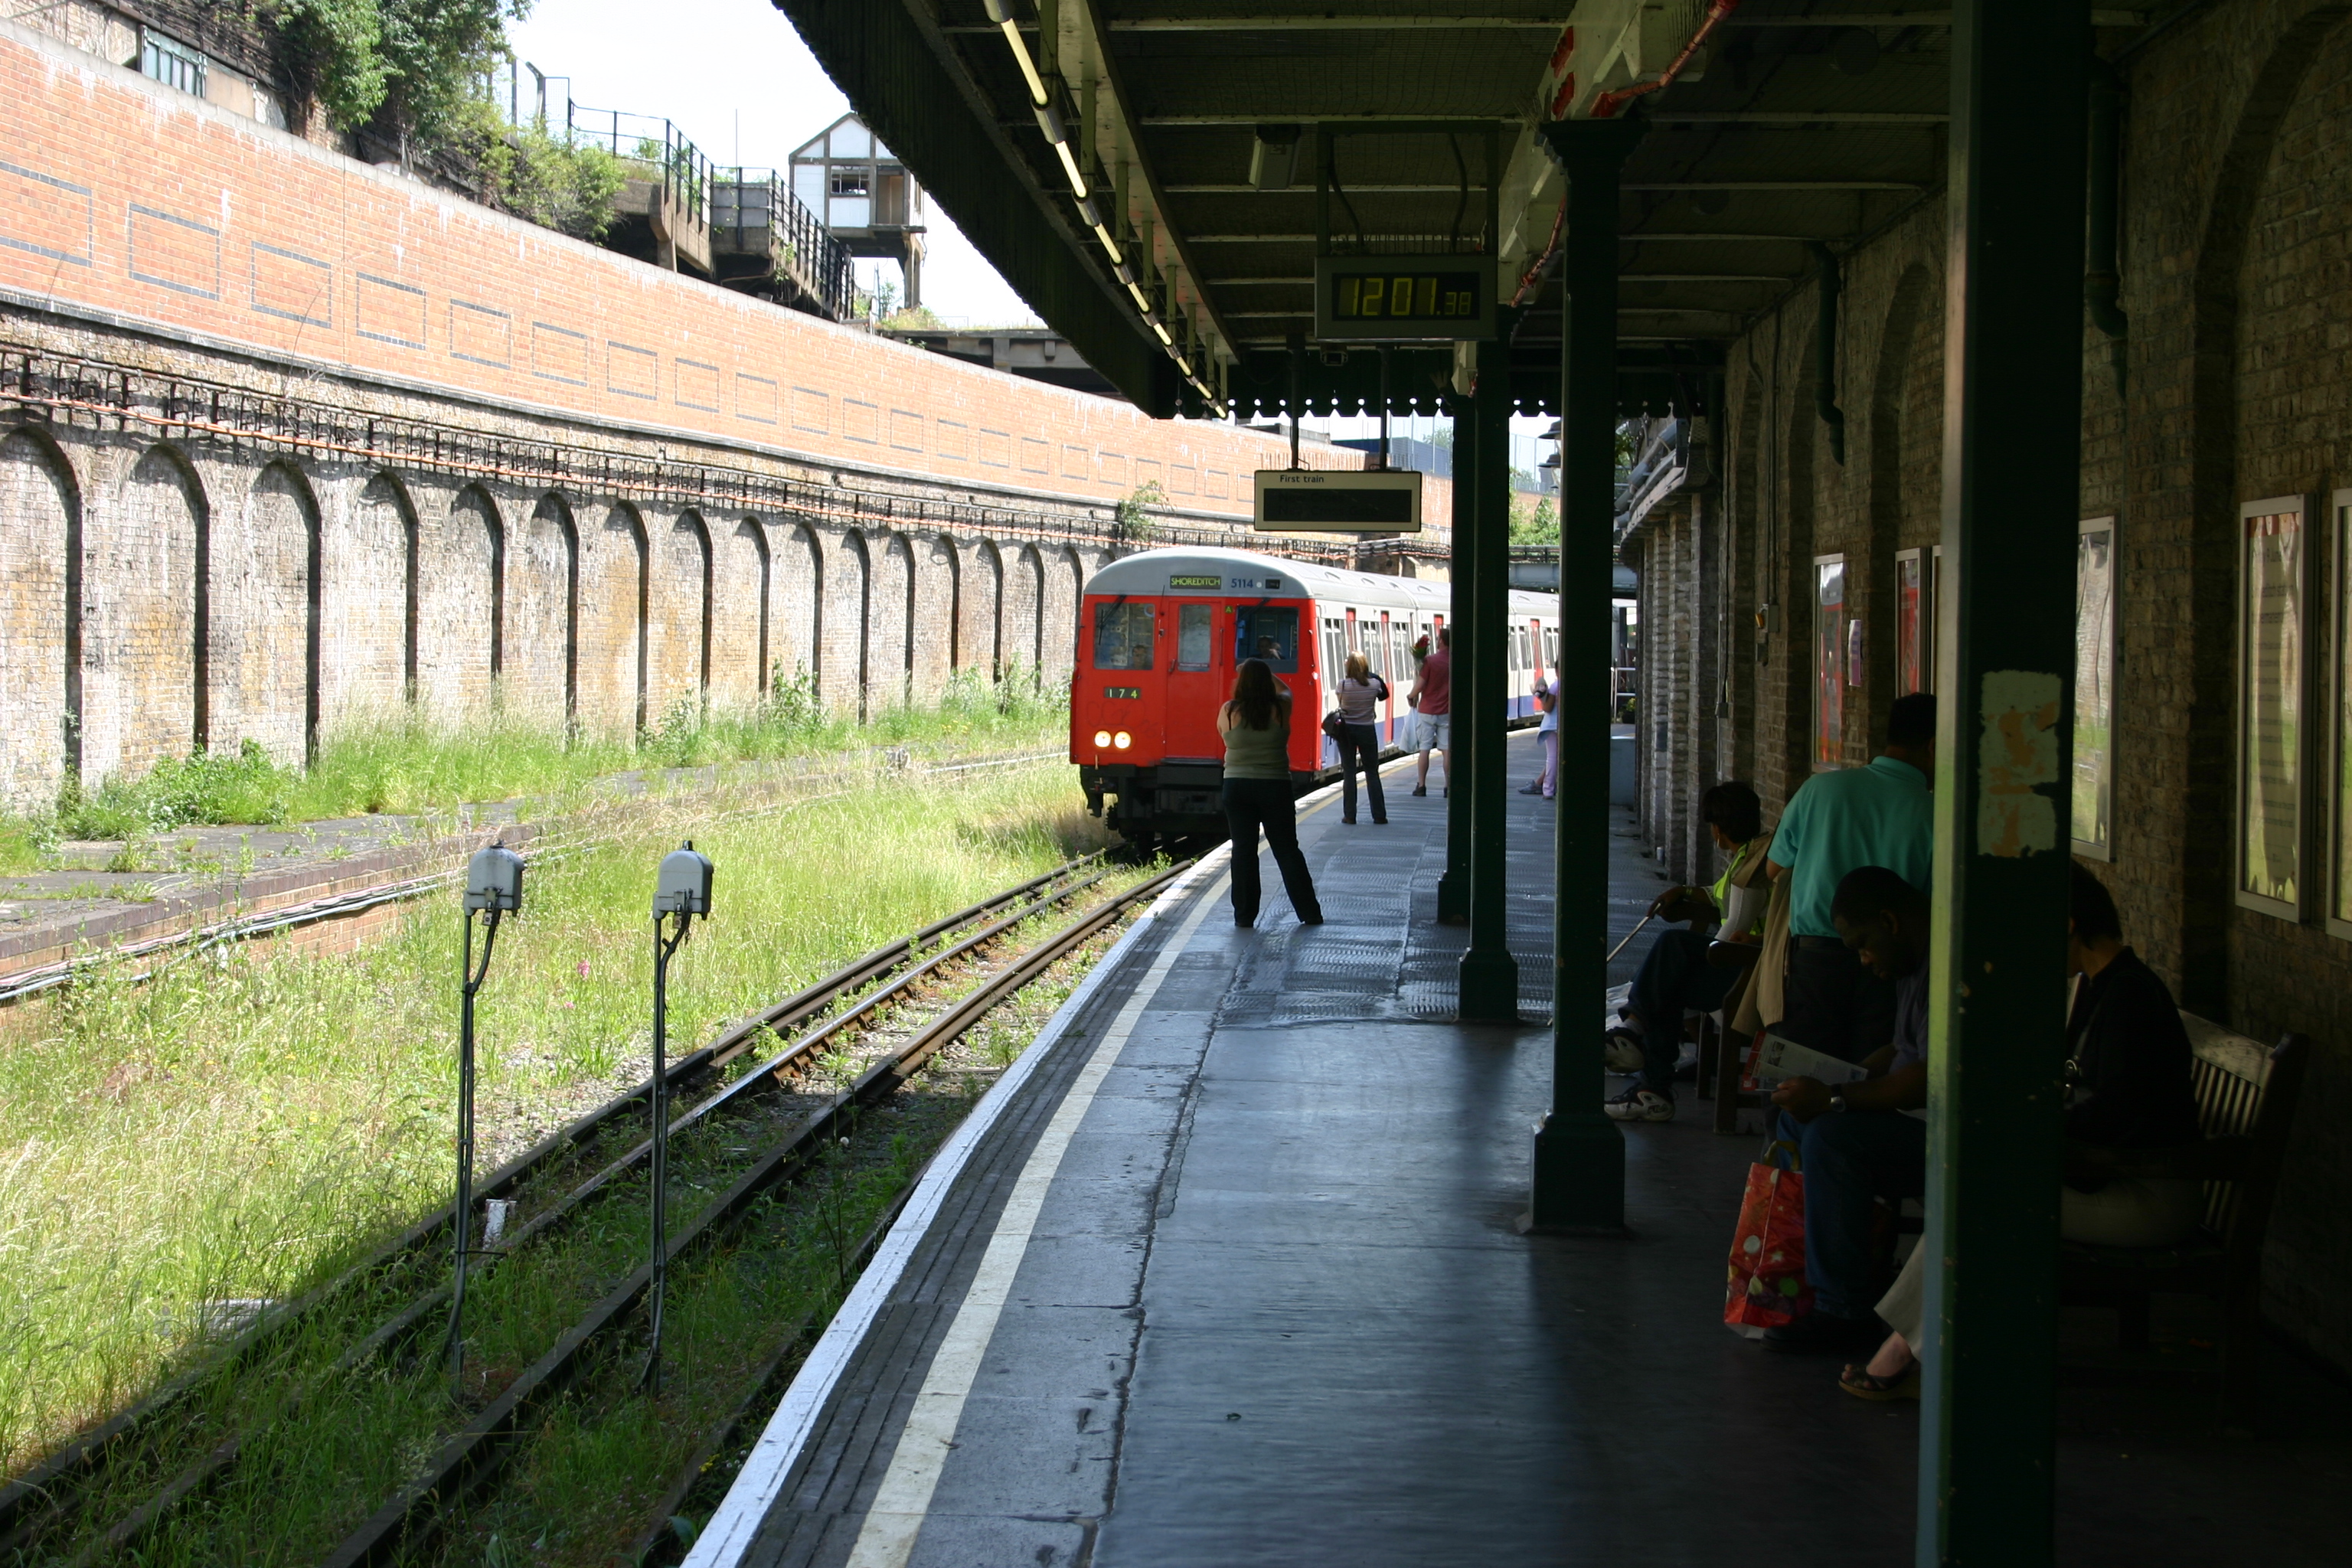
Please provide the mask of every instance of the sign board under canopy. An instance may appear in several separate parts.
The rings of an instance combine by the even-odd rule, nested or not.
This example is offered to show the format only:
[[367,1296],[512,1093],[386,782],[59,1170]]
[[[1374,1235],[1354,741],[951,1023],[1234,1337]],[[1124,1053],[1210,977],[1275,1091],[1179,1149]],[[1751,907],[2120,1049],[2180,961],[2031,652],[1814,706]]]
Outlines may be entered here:
[[1422,474],[1412,470],[1298,469],[1260,469],[1255,472],[1254,526],[1260,532],[1348,532],[1416,533],[1421,531]]

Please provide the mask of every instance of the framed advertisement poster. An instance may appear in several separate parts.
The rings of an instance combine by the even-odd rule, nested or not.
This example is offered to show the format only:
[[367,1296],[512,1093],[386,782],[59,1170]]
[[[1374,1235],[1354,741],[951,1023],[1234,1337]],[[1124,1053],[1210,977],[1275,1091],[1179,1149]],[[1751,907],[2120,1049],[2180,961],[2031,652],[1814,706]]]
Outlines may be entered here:
[[2329,871],[2326,913],[2326,930],[2337,937],[2352,940],[2352,644],[2347,641],[2352,629],[2352,489],[2337,490],[2331,499],[2334,624],[2332,699],[2335,708],[2330,725],[2330,773],[2324,790],[2329,823]]
[[2072,836],[2074,853],[2094,859],[2113,860],[2112,737],[2116,628],[2115,595],[2118,575],[2116,521],[2112,516],[2084,521],[2078,524],[2077,584],[2072,798]]
[[2308,641],[2309,502],[2301,496],[2244,503],[2240,510],[2237,637],[2236,903],[2289,920],[2301,919],[2303,905],[2304,795],[2307,785],[2303,714]]
[[1844,766],[1843,726],[1846,640],[1844,563],[1842,554],[1814,557],[1814,628],[1813,691],[1811,761],[1813,771],[1825,771]]
[[1932,599],[1926,548],[1915,548],[1897,552],[1895,557],[1896,586],[1895,653],[1897,697],[1932,689]]

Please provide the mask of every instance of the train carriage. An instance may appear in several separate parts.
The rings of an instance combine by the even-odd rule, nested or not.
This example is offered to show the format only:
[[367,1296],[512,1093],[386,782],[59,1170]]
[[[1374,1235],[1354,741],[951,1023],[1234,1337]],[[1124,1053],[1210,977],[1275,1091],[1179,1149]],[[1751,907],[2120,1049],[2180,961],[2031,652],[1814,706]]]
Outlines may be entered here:
[[[1452,595],[1448,584],[1360,573],[1238,551],[1160,548],[1112,562],[1091,578],[1084,597],[1071,699],[1071,753],[1090,808],[1131,839],[1223,831],[1220,797],[1223,748],[1213,722],[1243,658],[1261,657],[1293,695],[1289,756],[1294,782],[1303,789],[1337,770],[1338,749],[1320,729],[1349,654],[1361,653],[1390,687],[1377,723],[1384,749],[1392,752],[1406,741],[1416,641],[1445,626]],[[1535,722],[1534,682],[1539,667],[1557,667],[1559,600],[1544,595],[1512,592],[1505,706],[1512,722]]]

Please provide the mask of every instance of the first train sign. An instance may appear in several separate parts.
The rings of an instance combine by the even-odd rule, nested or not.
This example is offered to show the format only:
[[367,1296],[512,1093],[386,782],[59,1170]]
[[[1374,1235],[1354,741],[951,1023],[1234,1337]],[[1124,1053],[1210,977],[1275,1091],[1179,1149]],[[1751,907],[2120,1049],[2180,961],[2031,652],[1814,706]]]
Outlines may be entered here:
[[1263,532],[1346,532],[1416,533],[1421,531],[1422,474],[1414,470],[1258,469],[1255,474],[1254,518],[1255,530]]

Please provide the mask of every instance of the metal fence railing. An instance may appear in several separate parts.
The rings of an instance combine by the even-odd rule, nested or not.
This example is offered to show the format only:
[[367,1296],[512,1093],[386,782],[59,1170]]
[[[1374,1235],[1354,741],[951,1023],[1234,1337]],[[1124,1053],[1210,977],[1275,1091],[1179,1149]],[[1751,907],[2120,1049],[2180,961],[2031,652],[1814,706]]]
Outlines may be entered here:
[[719,170],[713,189],[711,223],[714,230],[729,234],[737,251],[768,248],[781,253],[782,262],[795,282],[834,321],[845,321],[856,312],[852,257],[813,212],[800,201],[776,170],[736,167]]
[[716,165],[667,119],[593,108],[571,102],[567,95],[563,134],[570,143],[601,145],[620,160],[648,168],[671,201],[694,224],[707,226],[710,221],[710,202]]

